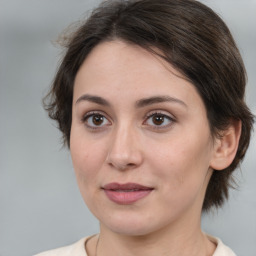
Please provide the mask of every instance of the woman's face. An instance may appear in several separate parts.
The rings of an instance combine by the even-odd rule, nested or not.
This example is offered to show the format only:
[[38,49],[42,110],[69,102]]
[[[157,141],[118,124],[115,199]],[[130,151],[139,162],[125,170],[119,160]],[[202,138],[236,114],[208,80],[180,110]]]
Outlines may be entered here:
[[210,167],[213,160],[214,147],[203,102],[193,85],[182,78],[182,75],[161,59],[141,48],[119,41],[103,42],[94,49],[81,66],[75,80],[70,147],[74,168],[81,193],[88,207],[106,229],[123,234],[134,235],[141,235],[167,228],[171,228],[175,225],[189,226],[199,222],[205,191],[212,172]]

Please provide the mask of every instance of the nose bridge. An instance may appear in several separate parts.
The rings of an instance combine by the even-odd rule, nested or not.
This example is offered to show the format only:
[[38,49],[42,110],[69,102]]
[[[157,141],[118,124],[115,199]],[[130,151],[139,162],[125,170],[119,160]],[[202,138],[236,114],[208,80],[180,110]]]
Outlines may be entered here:
[[113,131],[111,138],[110,146],[109,148],[107,160],[108,163],[118,169],[125,169],[137,166],[141,163],[142,159],[141,152],[139,146],[138,133],[135,128],[127,122],[116,126]]

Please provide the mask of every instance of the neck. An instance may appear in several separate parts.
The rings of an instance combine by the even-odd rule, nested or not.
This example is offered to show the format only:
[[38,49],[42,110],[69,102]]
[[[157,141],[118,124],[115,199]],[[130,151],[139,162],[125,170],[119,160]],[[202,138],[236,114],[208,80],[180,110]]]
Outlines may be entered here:
[[[180,226],[174,227],[166,227],[161,230],[146,235],[134,236],[119,234],[111,231],[101,224],[101,231],[99,241],[97,247],[97,256],[116,256],[120,255],[125,256],[139,256],[143,255],[152,256],[158,255],[169,256],[205,256],[212,255],[216,247],[213,243],[209,241],[205,234],[202,233],[200,226],[200,219],[196,222],[189,224],[186,229],[181,229]],[[184,228],[184,223],[182,225]]]

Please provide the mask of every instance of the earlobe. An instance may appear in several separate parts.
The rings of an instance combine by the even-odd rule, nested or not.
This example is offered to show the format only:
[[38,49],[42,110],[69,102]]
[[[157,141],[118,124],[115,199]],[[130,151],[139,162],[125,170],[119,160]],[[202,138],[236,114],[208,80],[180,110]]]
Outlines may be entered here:
[[231,164],[235,157],[238,148],[240,136],[241,136],[241,121],[239,120],[232,120],[229,125],[227,129],[221,132],[221,136],[220,137],[215,139],[214,150],[212,159],[210,165],[211,168],[215,170],[222,170],[226,168]]

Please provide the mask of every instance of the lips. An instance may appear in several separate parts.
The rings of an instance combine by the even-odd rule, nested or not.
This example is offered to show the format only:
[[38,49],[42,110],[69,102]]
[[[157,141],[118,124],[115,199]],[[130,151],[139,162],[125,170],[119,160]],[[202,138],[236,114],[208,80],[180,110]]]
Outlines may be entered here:
[[132,204],[139,200],[140,200],[147,196],[152,192],[153,188],[134,183],[118,184],[120,183],[109,183],[104,186],[103,189],[107,197],[112,201],[118,204],[124,204],[122,205]]

